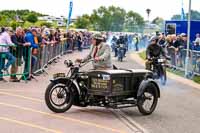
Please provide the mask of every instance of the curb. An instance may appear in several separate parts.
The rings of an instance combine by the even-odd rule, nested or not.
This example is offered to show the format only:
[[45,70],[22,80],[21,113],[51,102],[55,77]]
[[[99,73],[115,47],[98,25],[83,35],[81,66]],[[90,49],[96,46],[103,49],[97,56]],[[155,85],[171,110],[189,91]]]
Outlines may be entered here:
[[[167,72],[168,75],[170,79],[172,79],[186,85],[188,85],[195,88],[200,90],[200,84],[195,83],[195,82],[190,80],[176,75],[170,72]],[[143,66],[145,66],[145,61],[137,54],[141,52],[140,50],[140,52],[132,53],[131,55],[131,59],[132,59],[138,63],[139,64]]]

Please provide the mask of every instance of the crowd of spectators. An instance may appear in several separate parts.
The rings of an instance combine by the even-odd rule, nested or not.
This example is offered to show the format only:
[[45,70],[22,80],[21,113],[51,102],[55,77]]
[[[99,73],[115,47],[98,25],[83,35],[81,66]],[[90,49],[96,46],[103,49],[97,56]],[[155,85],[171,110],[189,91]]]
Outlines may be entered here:
[[[31,80],[31,75],[35,73],[32,71],[36,69],[33,68],[39,63],[41,59],[38,57],[39,53],[39,50],[43,48],[45,46],[49,45],[53,46],[58,45],[61,43],[62,39],[66,38],[66,50],[70,50],[72,52],[77,46],[79,51],[82,51],[82,48],[88,47],[90,43],[92,34],[88,32],[76,31],[70,31],[66,32],[62,31],[58,28],[54,29],[50,29],[45,27],[33,27],[26,29],[24,29],[20,27],[16,28],[16,30],[15,31],[10,28],[7,28],[4,27],[0,28],[0,81],[5,81],[4,76],[5,75],[10,75],[10,81],[13,82],[18,82],[21,80]],[[19,72],[24,74],[26,74],[20,78],[19,79],[16,75],[18,72],[18,67],[21,67],[23,64],[23,72]],[[51,51],[54,52],[56,51]]]

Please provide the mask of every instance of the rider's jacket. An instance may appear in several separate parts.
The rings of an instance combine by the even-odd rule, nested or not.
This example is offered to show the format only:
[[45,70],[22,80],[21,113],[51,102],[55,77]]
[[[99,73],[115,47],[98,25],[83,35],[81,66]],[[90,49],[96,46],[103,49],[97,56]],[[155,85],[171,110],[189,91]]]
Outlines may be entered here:
[[[97,46],[93,45],[91,45],[90,51],[87,57],[83,60],[84,62],[96,57],[97,57],[101,60],[97,62],[94,61],[92,62],[94,70],[95,69],[108,69],[112,67],[111,57],[111,53],[110,46],[107,44],[103,42],[101,43]],[[96,48],[98,48],[97,52],[96,53]]]
[[146,54],[146,59],[152,58],[153,57],[157,57],[164,56],[165,58],[166,55],[164,50],[160,45],[156,44],[151,44],[147,47]]
[[124,38],[121,38],[117,40],[117,47],[121,47],[119,46],[122,45],[125,47],[125,42]]

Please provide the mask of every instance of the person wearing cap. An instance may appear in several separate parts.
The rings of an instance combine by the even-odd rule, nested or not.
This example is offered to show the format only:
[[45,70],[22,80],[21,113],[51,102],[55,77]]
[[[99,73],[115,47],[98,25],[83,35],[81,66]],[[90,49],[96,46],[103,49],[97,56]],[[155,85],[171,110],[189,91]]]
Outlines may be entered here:
[[103,39],[102,35],[97,33],[97,34],[94,35],[92,39],[92,43],[89,54],[83,59],[77,59],[76,62],[86,62],[90,60],[91,58],[92,60],[93,68],[96,69],[110,69],[112,68],[111,57],[111,53],[110,46],[104,42],[104,37]]
[[145,64],[147,70],[151,70],[151,68],[152,62],[148,60],[154,57],[158,57],[162,56],[166,57],[165,51],[163,49],[158,43],[159,38],[157,36],[153,36],[153,38],[152,36],[150,40],[150,44],[147,48],[146,53],[146,58],[147,60]]

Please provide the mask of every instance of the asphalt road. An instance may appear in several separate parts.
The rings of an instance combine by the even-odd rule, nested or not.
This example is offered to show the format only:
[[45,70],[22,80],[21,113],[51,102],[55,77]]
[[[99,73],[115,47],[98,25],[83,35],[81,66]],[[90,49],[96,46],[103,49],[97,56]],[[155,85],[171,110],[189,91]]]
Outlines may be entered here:
[[[128,116],[138,123],[144,128],[148,130],[149,132],[154,133],[200,133],[200,125],[199,127],[200,121],[200,88],[194,88],[188,85],[183,84],[182,82],[173,80],[169,78],[167,82],[167,85],[165,86],[160,85],[161,91],[161,98],[155,111],[152,115],[148,116],[142,116],[138,113],[137,109],[131,108],[127,109],[123,109],[123,112],[125,112],[127,116]],[[139,64],[135,61],[134,60],[134,56],[129,54],[125,62],[121,63],[117,63],[116,62],[117,66],[128,68],[140,68],[138,69],[145,68],[139,62]]]
[[[155,111],[151,116],[142,116],[136,108],[131,108],[115,111],[102,108],[91,107],[83,108],[74,107],[67,112],[62,114],[56,114],[51,112],[46,106],[44,100],[44,91],[49,82],[53,73],[59,72],[63,72],[67,70],[63,64],[64,59],[73,59],[82,57],[88,52],[86,51],[83,53],[76,53],[63,57],[58,63],[51,66],[47,69],[48,75],[42,75],[35,78],[39,81],[33,80],[27,83],[4,83],[0,82],[0,131],[3,133],[42,133],[46,132],[57,133],[113,133],[111,132],[120,133],[138,133],[142,131],[152,133],[200,133],[200,91],[187,85],[185,85],[180,82],[169,79],[166,86],[161,86],[161,98]],[[117,66],[123,68],[144,68],[135,61],[131,54],[128,54],[123,63],[118,62],[113,58],[113,63]],[[83,69],[89,69],[92,65],[88,65]]]

